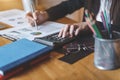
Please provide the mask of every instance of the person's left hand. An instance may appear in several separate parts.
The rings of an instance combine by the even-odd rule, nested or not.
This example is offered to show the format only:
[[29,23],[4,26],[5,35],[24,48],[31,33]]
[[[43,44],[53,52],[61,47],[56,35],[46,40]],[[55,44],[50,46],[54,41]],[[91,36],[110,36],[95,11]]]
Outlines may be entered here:
[[85,22],[79,22],[81,23],[77,23],[70,25],[71,24],[67,24],[64,28],[63,27],[59,33],[58,37],[63,37],[63,38],[67,36],[71,37],[76,36],[78,35],[80,31],[87,29],[87,23]]

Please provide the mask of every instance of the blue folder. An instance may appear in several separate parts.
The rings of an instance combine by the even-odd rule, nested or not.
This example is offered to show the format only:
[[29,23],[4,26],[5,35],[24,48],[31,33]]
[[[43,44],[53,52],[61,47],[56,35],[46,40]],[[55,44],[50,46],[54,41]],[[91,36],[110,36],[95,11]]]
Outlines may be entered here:
[[51,51],[52,49],[53,48],[39,43],[37,43],[26,39],[22,39],[11,43],[4,46],[1,46],[0,49],[0,75],[5,75],[5,73],[14,68],[19,66],[24,63],[36,58],[36,57],[40,56],[44,54],[48,54],[47,52]]

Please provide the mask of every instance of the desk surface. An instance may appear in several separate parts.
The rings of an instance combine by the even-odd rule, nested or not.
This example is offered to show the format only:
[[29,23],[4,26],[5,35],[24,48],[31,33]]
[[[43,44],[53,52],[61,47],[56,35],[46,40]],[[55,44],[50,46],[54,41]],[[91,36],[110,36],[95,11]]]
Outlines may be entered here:
[[[91,54],[84,58],[80,60],[73,64],[69,64],[61,61],[57,59],[63,55],[57,52],[53,51],[52,53],[51,51],[51,57],[50,59],[36,65],[26,70],[25,70],[9,79],[10,80],[120,80],[120,69],[108,71],[100,70],[95,67],[93,63],[93,60],[94,56],[95,55]],[[0,46],[4,45],[11,42],[11,41],[8,40],[0,37]],[[58,21],[59,22],[69,23],[73,23],[75,22],[66,18],[64,18]]]

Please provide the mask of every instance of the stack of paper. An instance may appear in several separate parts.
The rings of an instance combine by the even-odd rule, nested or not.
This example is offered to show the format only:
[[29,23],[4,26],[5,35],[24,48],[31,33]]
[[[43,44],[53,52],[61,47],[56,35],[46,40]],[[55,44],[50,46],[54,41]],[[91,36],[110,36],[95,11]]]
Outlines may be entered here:
[[11,9],[13,10],[8,10],[0,12],[0,22],[2,22],[10,25],[14,27],[19,27],[27,25],[29,25],[27,22],[26,18],[25,20],[25,12],[21,10],[15,9]]

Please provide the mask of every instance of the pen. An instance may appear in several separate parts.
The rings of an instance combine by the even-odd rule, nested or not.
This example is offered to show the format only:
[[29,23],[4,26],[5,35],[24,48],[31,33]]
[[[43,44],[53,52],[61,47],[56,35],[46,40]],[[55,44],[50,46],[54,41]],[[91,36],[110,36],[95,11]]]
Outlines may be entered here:
[[89,17],[92,15],[88,13],[86,9],[85,13],[85,17],[86,15],[85,19],[87,23],[89,28],[91,29],[94,34],[100,38],[102,38],[102,35],[99,30],[96,24],[95,25],[95,21],[91,18],[93,17]]
[[38,31],[37,21],[36,23],[36,17],[34,15],[35,9],[32,3],[31,5],[31,9],[34,20],[34,24]]
[[94,21],[92,22],[91,23],[91,24],[96,33],[97,37],[102,38],[102,33],[101,35],[100,31]]
[[101,17],[103,25],[105,30],[108,31],[107,28],[104,15],[102,10],[101,13]]
[[85,17],[86,22],[88,25],[88,26],[92,31],[96,36],[96,34],[94,28],[92,26],[88,17]]

